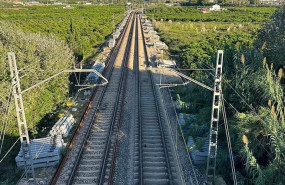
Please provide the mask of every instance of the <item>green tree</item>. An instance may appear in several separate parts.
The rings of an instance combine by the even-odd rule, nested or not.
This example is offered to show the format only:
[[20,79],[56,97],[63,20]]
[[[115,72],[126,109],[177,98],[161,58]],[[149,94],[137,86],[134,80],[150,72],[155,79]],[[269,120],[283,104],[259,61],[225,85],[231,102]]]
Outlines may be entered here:
[[[25,33],[13,25],[1,22],[0,25],[0,105],[1,126],[6,116],[5,112],[9,104],[9,96],[11,88],[11,80],[9,74],[9,68],[7,60],[7,52],[13,51],[16,55],[17,65],[20,70],[21,82],[21,88],[25,89],[46,78],[62,70],[71,68],[74,61],[72,53],[64,41],[62,41],[53,36],[45,36],[38,34],[33,34]],[[26,117],[29,131],[34,135],[36,134],[39,129],[37,125],[47,113],[52,113],[56,110],[57,106],[66,101],[69,88],[69,84],[68,75],[61,75],[55,79],[36,88],[23,94]],[[12,99],[10,113],[8,119],[8,123],[5,135],[5,142],[3,151],[7,151],[19,134],[16,118],[13,97]],[[14,177],[14,171],[16,175],[15,165],[10,165],[15,163],[14,158],[19,150],[19,144],[6,161],[0,165],[0,175],[1,183],[4,177],[10,177],[14,182],[8,182],[8,184],[15,184],[18,178]],[[0,158],[2,158],[4,152],[1,153]]]
[[197,0],[197,4],[200,5],[204,5],[209,3],[209,0]]

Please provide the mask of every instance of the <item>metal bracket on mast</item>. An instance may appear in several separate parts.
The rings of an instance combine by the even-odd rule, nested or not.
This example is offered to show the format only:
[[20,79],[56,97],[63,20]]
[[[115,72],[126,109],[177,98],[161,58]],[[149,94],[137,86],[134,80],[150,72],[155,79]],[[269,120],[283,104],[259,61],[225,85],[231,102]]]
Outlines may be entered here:
[[[214,89],[196,80],[184,74],[173,69],[170,69],[170,71],[172,71],[176,73],[178,75],[190,81],[191,82],[192,82],[211,91],[214,91]],[[164,85],[166,85],[165,83]]]
[[222,75],[223,55],[223,50],[218,50],[217,58],[216,63],[216,69],[214,79],[214,89],[212,107],[211,119],[209,135],[209,145],[208,149],[207,166],[206,172],[207,182],[214,182],[215,177],[216,165],[217,150],[218,138],[218,134],[219,114],[221,105],[222,95],[221,83],[222,81]]
[[36,87],[62,74],[63,73],[70,73],[87,72],[93,72],[104,80],[106,82],[102,82],[104,83],[97,85],[99,84],[87,85],[78,85],[76,86],[81,86],[85,87],[85,89],[97,86],[103,86],[107,85],[108,81],[103,75],[94,69],[79,69],[75,68],[77,69],[64,70],[44,80],[26,89],[21,92],[24,93],[31,89]]
[[14,94],[16,112],[18,125],[22,150],[24,161],[25,174],[28,182],[29,180],[29,174],[31,174],[33,179],[33,183],[35,184],[36,182],[34,169],[30,146],[30,141],[26,121],[22,96],[20,84],[20,80],[18,71],[14,52],[8,52],[8,58],[12,82],[13,96]]
[[[188,80],[193,83],[194,83],[211,91],[213,91],[213,99],[212,108],[211,119],[209,137],[209,143],[207,161],[207,167],[206,172],[207,182],[209,183],[214,182],[215,177],[216,163],[217,152],[218,136],[218,132],[219,114],[221,105],[222,95],[222,89],[221,85],[222,81],[222,74],[223,58],[223,54],[224,54],[223,50],[218,50],[216,64],[214,80],[214,88],[212,88],[186,75],[173,69],[169,70],[174,72],[178,75]],[[180,85],[178,84],[160,84],[164,87],[170,87]],[[185,84],[180,84],[183,85]]]
[[[16,62],[15,53],[13,52],[8,52],[8,59],[10,70],[10,74],[12,81],[13,95],[14,95],[16,111],[20,137],[21,144],[23,155],[24,160],[25,158],[24,165],[25,173],[27,181],[29,181],[29,177],[31,173],[33,180],[32,184],[36,184],[36,180],[35,175],[33,164],[33,157],[31,154],[30,141],[28,133],[28,129],[24,110],[24,106],[22,96],[23,93],[40,85],[58,76],[63,73],[68,73],[89,72],[93,72],[104,80],[104,82],[100,84],[99,85],[102,86],[107,85],[108,81],[103,75],[94,69],[84,69],[80,68],[80,69],[77,68],[68,70],[64,70],[38,83],[22,91],[21,92],[19,73]],[[95,84],[91,85],[77,85],[80,86],[84,86],[83,90],[84,89],[90,88],[98,85],[98,84]]]

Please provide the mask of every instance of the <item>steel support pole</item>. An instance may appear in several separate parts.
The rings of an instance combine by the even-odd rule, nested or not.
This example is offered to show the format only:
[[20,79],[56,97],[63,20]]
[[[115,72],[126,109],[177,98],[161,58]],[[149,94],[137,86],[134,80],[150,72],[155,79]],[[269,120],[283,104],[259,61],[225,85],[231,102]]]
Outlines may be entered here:
[[35,184],[36,182],[33,164],[33,160],[32,158],[30,145],[30,141],[28,133],[28,127],[27,127],[25,114],[23,102],[21,89],[20,84],[20,80],[18,71],[16,63],[15,54],[14,52],[8,52],[8,58],[10,70],[10,75],[12,80],[12,84],[13,94],[15,100],[15,104],[17,119],[19,130],[21,145],[24,162],[25,173],[27,181],[29,181],[29,174],[31,174],[33,179],[33,183]]
[[222,91],[221,87],[222,77],[223,54],[223,50],[218,50],[216,64],[216,69],[214,79],[214,88],[213,97],[212,108],[211,119],[209,135],[209,145],[208,149],[207,166],[206,172],[207,182],[209,183],[214,182],[215,178],[216,166],[217,148],[218,142],[218,132],[219,116],[221,104],[221,100]]

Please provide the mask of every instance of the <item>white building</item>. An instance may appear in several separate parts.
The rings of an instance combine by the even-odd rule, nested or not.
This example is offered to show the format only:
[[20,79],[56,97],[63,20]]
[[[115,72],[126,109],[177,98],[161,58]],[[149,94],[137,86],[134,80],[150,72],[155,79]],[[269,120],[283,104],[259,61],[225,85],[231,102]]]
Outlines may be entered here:
[[210,11],[221,11],[221,9],[220,5],[216,4],[211,7],[213,8],[210,8]]

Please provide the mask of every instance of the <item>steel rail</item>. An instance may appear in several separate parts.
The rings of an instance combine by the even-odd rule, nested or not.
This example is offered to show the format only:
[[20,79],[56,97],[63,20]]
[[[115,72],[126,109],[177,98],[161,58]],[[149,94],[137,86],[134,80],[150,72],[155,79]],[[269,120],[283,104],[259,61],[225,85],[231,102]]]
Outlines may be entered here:
[[[112,135],[113,129],[115,125],[120,100],[121,96],[120,96],[124,85],[126,81],[125,78],[126,64],[128,60],[129,52],[130,42],[132,35],[132,31],[131,31],[133,27],[133,23],[132,23],[128,37],[128,41],[126,47],[125,53],[124,54],[122,72],[120,78],[120,80],[117,92],[118,92],[116,98],[115,108],[113,112],[112,120],[111,125],[108,132],[108,136],[107,143],[105,147],[105,149],[103,161],[101,167],[99,181],[99,185],[101,185],[104,183],[105,173],[107,162],[109,152],[112,138]],[[120,107],[122,108],[123,103],[122,102]],[[119,132],[119,130],[116,131]]]
[[[119,138],[119,133],[121,126],[121,121],[122,111],[120,111],[119,118],[119,122],[117,128],[118,129],[116,134],[116,138],[113,152],[112,161],[110,169],[110,175],[108,184],[111,185],[115,184],[114,183],[114,180],[113,180],[115,172],[116,162],[117,153]],[[131,27],[131,31],[135,25],[135,15],[134,15],[132,29]],[[124,98],[125,96],[126,88],[124,88],[123,91],[122,97]],[[132,46],[132,44],[130,43],[129,47],[127,52],[129,53],[129,51]],[[129,59],[130,55],[127,55],[127,64],[129,63]],[[130,41],[131,42],[133,37],[134,37],[133,32],[132,30],[132,33]],[[124,109],[123,108],[123,104],[120,105],[120,110]],[[127,72],[125,77],[126,79],[128,78],[128,74]],[[126,87],[126,80],[124,83],[124,87]]]
[[[86,107],[78,125],[77,125],[76,129],[72,135],[71,140],[68,145],[68,150],[66,155],[61,159],[58,167],[52,178],[52,179],[49,184],[51,185],[55,185],[58,179],[66,161],[67,161],[69,154],[79,133],[81,128],[90,109],[96,93],[99,87],[100,86],[96,86],[92,93],[92,96],[90,97],[88,105]],[[126,31],[126,28],[128,27],[125,27],[122,34],[120,36],[117,43],[113,49],[110,56],[107,59],[106,66],[103,71],[102,73],[105,77],[105,73],[109,70],[109,68],[111,61],[115,54],[117,54],[118,49],[121,44],[122,39]],[[106,87],[108,86],[104,86],[104,90]],[[113,68],[113,66],[110,67]],[[112,64],[113,65],[114,61]],[[109,78],[108,76],[107,79]],[[101,83],[101,78],[100,81]]]
[[[162,126],[162,122],[160,112],[158,100],[156,89],[153,77],[150,70],[148,70],[148,74],[150,78],[153,92],[154,96],[158,121],[160,130],[163,147],[165,158],[167,166],[167,170],[169,175],[168,176],[171,185],[175,183],[174,182],[172,175],[171,168],[169,160],[168,152],[167,148],[164,134]],[[148,68],[149,66],[149,61],[147,51],[144,34],[142,24],[140,20],[140,25],[142,37],[144,50],[145,57],[147,64]],[[142,174],[140,174],[141,176],[142,179]],[[142,142],[142,140],[139,141]],[[141,148],[141,143],[140,146]],[[142,134],[141,132],[140,134]]]
[[[69,177],[67,185],[72,184],[73,179],[75,175],[77,168],[77,167],[79,164],[79,162],[83,153],[84,149],[85,146],[91,130],[92,126],[97,114],[96,114],[104,97],[105,92],[108,86],[104,86],[103,92],[100,95],[100,97],[97,105],[95,109],[95,113],[92,117],[91,121],[88,127],[88,129],[86,133],[82,144],[80,148],[79,154],[78,154],[74,165],[72,171],[71,175]],[[121,47],[122,41],[124,36],[125,36],[127,28],[129,24],[130,18],[132,16],[130,16],[122,34],[122,36],[120,42],[120,43],[116,49],[116,50]],[[112,65],[111,68],[111,70],[108,75],[107,79],[109,80],[112,74],[112,72],[114,68],[114,66]],[[113,60],[113,65],[115,61],[116,60]],[[110,57],[110,61],[112,58],[113,57]]]
[[142,139],[142,117],[140,113],[141,101],[141,88],[140,83],[139,66],[139,57],[138,48],[139,44],[138,33],[138,19],[139,19],[137,15],[137,20],[136,25],[137,29],[136,30],[136,44],[137,53],[136,74],[136,78],[138,94],[138,113],[139,131],[139,175],[139,184],[142,185],[143,185],[143,162]]

